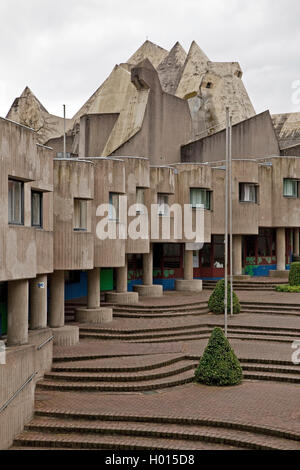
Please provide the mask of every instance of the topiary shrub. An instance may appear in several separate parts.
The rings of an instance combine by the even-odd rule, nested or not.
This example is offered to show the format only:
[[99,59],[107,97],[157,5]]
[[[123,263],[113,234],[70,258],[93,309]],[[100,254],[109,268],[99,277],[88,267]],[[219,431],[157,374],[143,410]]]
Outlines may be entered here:
[[[224,313],[225,309],[224,301],[225,295],[225,280],[219,280],[214,290],[209,299],[208,306],[210,311],[216,314],[220,314]],[[237,295],[233,291],[233,313],[236,314],[240,313],[241,309],[239,301]],[[230,313],[230,283],[228,283],[228,299],[227,312]]]
[[242,369],[238,359],[235,354],[221,328],[217,327],[213,331],[211,335],[207,346],[201,358],[198,366],[195,372],[195,378],[196,382],[208,385],[221,386],[227,386],[239,384],[242,380],[243,376]]
[[289,275],[289,284],[292,286],[299,286],[300,284],[300,262],[292,262],[291,265]]

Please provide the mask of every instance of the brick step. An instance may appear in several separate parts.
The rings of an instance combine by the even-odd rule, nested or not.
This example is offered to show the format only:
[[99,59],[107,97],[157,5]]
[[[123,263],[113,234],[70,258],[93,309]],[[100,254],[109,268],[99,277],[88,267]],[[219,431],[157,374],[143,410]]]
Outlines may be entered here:
[[132,305],[124,305],[122,304],[114,305],[114,311],[137,311],[153,313],[153,312],[166,311],[168,310],[173,311],[179,311],[183,309],[200,308],[207,306],[207,301],[203,300],[199,301],[200,300],[192,302],[179,303],[172,305],[168,304],[160,305],[142,305],[138,304]]
[[117,313],[113,312],[113,317],[116,318],[145,318],[149,319],[158,318],[180,318],[190,316],[195,316],[204,315],[209,313],[209,311],[208,307],[206,308],[207,309],[190,312],[188,311],[180,313],[152,313],[154,314],[146,313],[147,314],[141,313],[121,313],[117,312]]
[[298,374],[300,379],[300,370],[299,366],[293,365],[286,366],[278,365],[268,365],[256,364],[245,362],[241,362],[242,367],[244,371],[265,372],[279,374],[279,375],[284,374],[286,374],[295,375],[297,378]]
[[[108,359],[81,360],[72,362],[68,362],[54,363],[52,370],[54,372],[71,372],[75,371],[100,372],[128,372],[132,373],[136,372],[153,370],[169,365],[178,363],[187,359],[185,356],[179,355],[166,355],[159,356],[163,358],[158,362],[154,362],[154,360],[159,358],[151,356],[149,360],[149,356],[138,358],[129,356],[120,358]],[[200,358],[196,357],[188,360],[197,360]]]
[[115,308],[112,310],[116,313],[137,313],[147,315],[147,314],[152,315],[152,314],[169,313],[195,312],[206,310],[208,307],[207,301],[206,303],[200,306],[187,306],[180,308],[169,308],[151,309],[147,310],[143,309],[137,309],[133,308],[123,309]]
[[[234,291],[255,291],[266,292],[275,291],[275,286],[273,287],[261,287],[255,286],[257,287],[238,286],[234,286]],[[213,291],[215,287],[203,285],[203,289]]]
[[[208,339],[211,335],[200,332],[195,335],[189,334],[191,335],[186,334],[183,336],[173,335],[168,337],[154,338],[144,339],[126,340],[130,343],[150,343],[148,344],[157,343],[168,343],[182,341],[198,341],[202,339]],[[287,336],[283,337],[276,336],[271,333],[269,335],[265,334],[259,335],[255,335],[250,333],[243,332],[238,334],[237,332],[230,332],[230,328],[228,331],[228,339],[236,339],[256,341],[271,341],[283,343],[289,343],[293,342],[296,338]]]
[[292,373],[286,374],[281,374],[273,372],[268,372],[268,373],[261,371],[246,371],[243,375],[244,378],[250,380],[263,380],[281,382],[296,383],[300,383],[300,377],[296,373],[290,374]]
[[46,373],[43,377],[47,380],[63,380],[93,382],[132,382],[149,381],[178,375],[187,371],[194,370],[197,365],[197,362],[193,362],[187,360],[180,362],[180,365],[173,364],[159,368],[156,372],[141,371],[133,373],[132,371],[128,372],[124,372],[112,375],[112,372],[93,372],[89,371],[54,372]]
[[35,417],[25,428],[23,435],[32,432],[41,435],[50,434],[69,435],[73,434],[92,435],[98,438],[105,436],[111,435],[123,437],[136,437],[151,438],[171,441],[181,439],[188,441],[203,441],[219,444],[231,445],[244,448],[266,450],[274,449],[279,450],[300,450],[300,441],[296,441],[277,436],[272,436],[260,433],[237,429],[231,429],[227,427],[213,427],[206,425],[198,425],[192,424],[188,425],[164,423],[121,421],[112,420],[107,421],[80,419],[81,420],[55,418]]
[[[80,328],[80,334],[83,338],[86,335],[95,335],[96,333],[98,339],[116,339],[124,340],[129,339],[150,338],[164,336],[180,335],[181,336],[186,334],[195,332],[208,333],[215,327],[221,325],[217,324],[193,324],[191,325],[184,325],[175,327],[155,328],[132,330],[131,329],[125,330],[106,329],[100,328],[98,329],[93,327],[89,328],[86,327]],[[250,327],[242,325],[229,325],[229,331],[261,335],[262,334],[269,334],[281,336],[291,336],[296,338],[300,336],[300,329],[254,326]]]
[[120,385],[112,382],[108,382],[104,384],[97,382],[82,383],[69,381],[47,380],[45,379],[37,383],[36,388],[41,390],[72,391],[80,391],[119,392],[129,392],[155,390],[173,387],[192,382],[194,379],[194,371],[189,370],[185,372],[174,375],[170,378],[167,377],[153,380],[151,383],[141,380],[138,385],[132,384],[124,384]]
[[163,450],[165,449],[172,450],[236,450],[240,448],[235,446],[212,442],[214,443],[199,440],[195,441],[183,439],[167,439],[148,437],[112,435],[83,435],[80,433],[58,434],[60,433],[43,433],[29,431],[21,433],[15,440],[14,445],[10,450],[14,450],[14,447],[27,446],[34,447],[38,449],[45,448],[60,448],[62,447],[74,450],[79,449],[132,450]]
[[288,310],[295,310],[300,312],[300,305],[298,304],[285,304],[281,303],[281,304],[276,303],[258,302],[249,302],[241,301],[240,304],[248,308],[253,308],[257,309],[258,308],[264,309],[283,310],[281,309]]
[[282,315],[289,316],[300,316],[300,311],[284,310],[279,311],[275,310],[259,309],[244,307],[242,305],[241,313],[246,314],[256,314],[275,315],[279,315],[284,316]]

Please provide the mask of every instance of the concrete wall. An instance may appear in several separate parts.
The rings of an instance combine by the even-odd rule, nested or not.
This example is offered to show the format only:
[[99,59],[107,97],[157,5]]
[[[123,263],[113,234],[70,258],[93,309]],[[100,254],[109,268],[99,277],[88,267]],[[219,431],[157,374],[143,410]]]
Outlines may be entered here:
[[[237,124],[232,127],[232,154],[233,158],[257,158],[272,155],[279,155],[280,151],[277,139],[269,112],[267,111]],[[225,160],[226,138],[226,132],[225,130],[188,144],[181,147],[181,162],[207,162]]]
[[[67,270],[90,269],[93,267],[93,255],[94,237],[92,231],[92,201],[94,194],[94,164],[86,160],[70,159],[54,159],[54,269],[59,270]],[[74,231],[74,197],[88,200],[87,231]]]

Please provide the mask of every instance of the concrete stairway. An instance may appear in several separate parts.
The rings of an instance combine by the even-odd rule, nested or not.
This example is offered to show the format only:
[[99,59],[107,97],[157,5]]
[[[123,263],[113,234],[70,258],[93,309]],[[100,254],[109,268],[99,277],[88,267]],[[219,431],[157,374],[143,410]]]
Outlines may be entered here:
[[276,315],[293,315],[300,316],[300,304],[274,302],[270,303],[266,302],[258,302],[254,301],[252,302],[246,301],[240,301],[242,313],[261,314]]
[[[287,284],[287,281],[275,281],[277,280],[267,282],[265,281],[256,281],[252,280],[238,281],[234,281],[234,290],[236,291],[240,290],[247,291],[274,291],[275,287],[281,284]],[[203,289],[209,290],[213,290],[215,288],[217,281],[213,280],[203,280]]]

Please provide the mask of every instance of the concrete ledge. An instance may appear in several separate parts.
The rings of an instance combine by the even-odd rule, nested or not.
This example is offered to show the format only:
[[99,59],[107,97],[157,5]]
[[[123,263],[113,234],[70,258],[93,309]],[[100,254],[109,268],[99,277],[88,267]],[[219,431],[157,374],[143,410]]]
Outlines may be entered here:
[[175,290],[178,291],[184,291],[197,292],[201,292],[202,290],[202,280],[196,279],[192,280],[175,280]]
[[104,323],[111,322],[113,318],[112,308],[105,307],[101,307],[93,309],[83,308],[77,308],[75,311],[75,316],[76,322],[81,323],[90,323],[99,324]]
[[140,297],[159,297],[163,296],[163,286],[161,285],[134,285],[133,288],[134,292],[138,293]]
[[72,346],[78,343],[79,341],[79,327],[75,326],[68,326],[70,325],[58,328],[52,328],[52,332],[54,336],[54,345],[63,346]]
[[108,303],[117,304],[134,304],[138,303],[139,297],[137,292],[110,292],[106,294],[106,300]]
[[269,276],[272,277],[286,279],[288,280],[289,276],[289,271],[285,270],[284,271],[274,270],[270,270],[269,272]]

